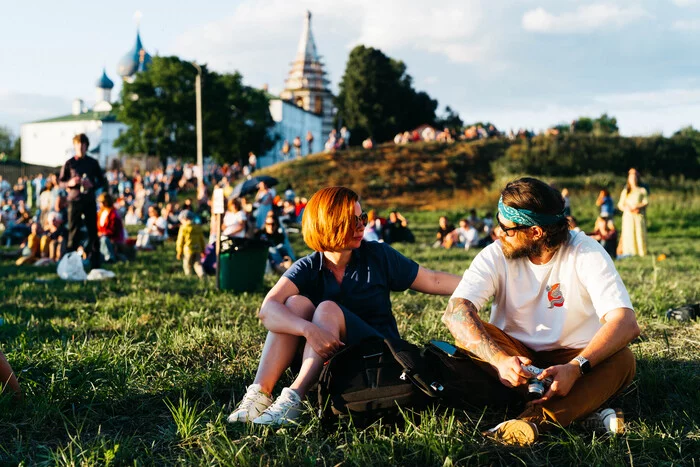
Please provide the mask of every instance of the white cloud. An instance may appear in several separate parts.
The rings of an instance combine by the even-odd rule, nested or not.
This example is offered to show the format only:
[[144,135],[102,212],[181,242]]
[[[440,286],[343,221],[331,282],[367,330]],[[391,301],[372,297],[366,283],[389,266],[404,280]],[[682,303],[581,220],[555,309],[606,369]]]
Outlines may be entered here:
[[690,19],[688,20],[678,20],[673,22],[672,27],[673,30],[682,31],[696,31],[700,30],[700,19]]
[[623,7],[607,3],[580,5],[574,12],[566,12],[558,15],[550,13],[541,7],[528,11],[523,15],[521,24],[525,30],[534,32],[562,34],[571,33],[584,33],[606,28],[618,28],[635,21],[645,18],[651,18],[651,14],[639,6]]
[[608,105],[612,105],[618,108],[629,109],[654,108],[657,109],[693,105],[700,105],[700,88],[682,89],[678,88],[676,89],[666,89],[654,91],[609,94],[597,96],[593,99],[597,102]]
[[697,5],[700,1],[700,0],[672,0],[672,1],[676,6],[681,7],[687,7]]
[[[187,30],[176,39],[172,47],[173,53],[208,64],[214,69],[225,71],[239,69],[255,84],[282,81],[288,69],[279,65],[292,62],[301,31],[304,9],[312,11],[312,27],[319,52],[327,63],[346,59],[348,49],[357,44],[378,47],[390,55],[401,48],[440,54],[455,63],[471,63],[487,57],[488,46],[477,33],[482,24],[481,0],[446,0],[437,7],[430,6],[419,0],[348,0],[329,2],[321,0],[305,0],[297,3],[280,0],[245,0],[234,8],[231,15]],[[275,69],[275,76],[270,76],[271,68]]]

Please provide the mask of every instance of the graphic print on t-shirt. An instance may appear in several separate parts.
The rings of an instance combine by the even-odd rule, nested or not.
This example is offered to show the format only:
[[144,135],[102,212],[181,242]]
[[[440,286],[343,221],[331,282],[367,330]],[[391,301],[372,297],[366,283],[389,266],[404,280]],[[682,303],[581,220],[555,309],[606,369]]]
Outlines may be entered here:
[[562,307],[564,303],[564,298],[561,292],[560,287],[560,283],[553,284],[555,285],[545,287],[548,292],[547,297],[550,303],[549,309],[552,309],[554,307]]

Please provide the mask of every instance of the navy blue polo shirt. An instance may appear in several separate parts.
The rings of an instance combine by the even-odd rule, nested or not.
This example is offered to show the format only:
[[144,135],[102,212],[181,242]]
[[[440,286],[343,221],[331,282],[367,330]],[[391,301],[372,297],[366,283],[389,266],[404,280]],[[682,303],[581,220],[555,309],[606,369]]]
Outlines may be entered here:
[[323,267],[324,258],[322,253],[316,252],[298,260],[283,275],[296,285],[302,295],[310,299],[315,306],[326,300],[330,300],[356,315],[384,336],[390,338],[398,338],[399,334],[395,319],[392,313],[390,297],[390,291],[403,291],[409,288],[417,276],[419,265],[384,243],[362,241],[360,247],[352,251],[350,262],[346,266],[342,283],[338,284],[331,271]]

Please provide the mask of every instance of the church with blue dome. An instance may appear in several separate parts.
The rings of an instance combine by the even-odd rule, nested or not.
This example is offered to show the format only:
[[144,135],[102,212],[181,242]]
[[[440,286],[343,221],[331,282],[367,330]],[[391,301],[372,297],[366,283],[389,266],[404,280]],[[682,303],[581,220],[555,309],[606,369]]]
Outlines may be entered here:
[[[333,96],[329,88],[329,82],[311,30],[311,13],[307,11],[305,17],[295,59],[279,96],[269,95],[269,108],[274,124],[269,131],[276,145],[267,153],[258,155],[258,168],[282,161],[282,148],[286,140],[290,145],[295,137],[305,140],[307,134],[312,133],[314,144],[313,152],[321,151],[333,123],[332,103]],[[21,146],[22,162],[51,167],[61,166],[73,153],[72,136],[84,132],[92,142],[88,154],[94,158],[105,168],[110,168],[113,163],[124,164],[129,155],[121,153],[114,145],[114,141],[127,129],[126,125],[118,121],[112,106],[111,93],[115,84],[107,73],[107,67],[103,68],[95,83],[95,103],[90,109],[82,99],[75,99],[70,114],[24,124],[21,128]],[[118,61],[116,69],[118,78],[131,83],[139,73],[147,70],[153,59],[144,46],[138,26],[132,48]]]
[[[74,99],[70,114],[24,124],[21,127],[22,161],[31,164],[53,167],[62,165],[68,157],[72,156],[72,137],[76,134],[85,133],[91,141],[89,155],[97,160],[104,167],[109,167],[113,160],[119,159],[122,155],[113,143],[119,135],[127,129],[126,125],[118,121],[113,110],[111,94],[115,84],[107,73],[107,68],[103,67],[101,74],[95,82],[95,103],[90,109],[82,99]],[[135,44],[117,63],[117,74],[123,81],[132,82],[137,74],[147,69],[152,60],[151,55],[145,49],[138,29],[137,28]]]

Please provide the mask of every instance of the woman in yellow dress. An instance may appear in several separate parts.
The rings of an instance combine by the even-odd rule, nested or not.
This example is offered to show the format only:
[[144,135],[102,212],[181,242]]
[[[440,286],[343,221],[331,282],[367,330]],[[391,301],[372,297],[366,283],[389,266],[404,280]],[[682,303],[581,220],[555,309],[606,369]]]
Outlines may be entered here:
[[633,168],[629,170],[627,183],[620,196],[618,207],[623,213],[622,217],[621,236],[620,242],[618,246],[618,256],[628,256],[633,255],[644,256],[647,254],[646,225],[645,213],[648,202],[648,194],[646,189],[641,184],[638,172]]

